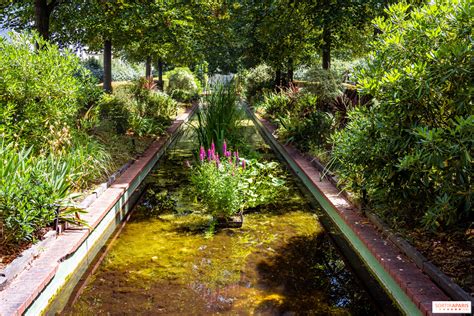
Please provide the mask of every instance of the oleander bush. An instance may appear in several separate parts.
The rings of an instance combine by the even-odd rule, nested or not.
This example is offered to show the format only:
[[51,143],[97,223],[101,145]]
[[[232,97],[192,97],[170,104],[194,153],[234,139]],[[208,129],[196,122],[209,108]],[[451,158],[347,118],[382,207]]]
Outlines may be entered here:
[[[71,131],[75,124],[79,110],[85,105],[79,102],[87,97],[82,94],[94,90],[94,82],[90,80],[89,73],[81,66],[78,58],[70,53],[60,51],[57,46],[51,44],[36,36],[11,33],[11,42],[0,37],[0,133],[5,141],[28,147],[33,146],[35,150],[50,148],[56,150],[68,145],[71,140]],[[41,46],[41,50],[35,51],[34,47],[36,43]]]
[[394,222],[414,224],[421,223],[426,229],[435,229],[471,221],[474,216],[472,205],[473,144],[474,126],[472,95],[473,43],[471,38],[472,32],[472,11],[469,1],[436,1],[420,7],[412,7],[404,3],[392,5],[386,12],[387,17],[374,20],[382,32],[372,44],[373,51],[367,60],[367,64],[358,71],[357,78],[361,91],[375,97],[376,101],[371,108],[359,107],[349,113],[349,122],[346,128],[334,135],[334,154],[340,178],[348,189],[367,198],[366,203],[381,214]]
[[[0,189],[0,242],[2,247],[20,244],[34,240],[41,228],[52,223],[57,208],[64,204],[67,199],[70,190],[83,188],[86,184],[100,176],[107,170],[110,158],[103,147],[86,133],[97,125],[97,113],[96,103],[101,94],[89,72],[82,67],[78,58],[67,51],[61,50],[34,34],[10,34],[11,41],[0,38],[0,131],[2,138],[0,149],[1,170]],[[59,215],[64,218],[63,211]]]

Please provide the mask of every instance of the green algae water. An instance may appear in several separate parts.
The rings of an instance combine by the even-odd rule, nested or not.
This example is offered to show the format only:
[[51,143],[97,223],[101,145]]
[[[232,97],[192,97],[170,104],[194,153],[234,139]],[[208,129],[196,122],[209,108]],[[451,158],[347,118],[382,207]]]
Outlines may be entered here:
[[[96,315],[100,314],[121,315],[154,314],[175,315],[346,315],[352,314],[365,315],[377,313],[369,297],[345,265],[343,260],[331,243],[308,202],[299,191],[290,174],[282,169],[288,190],[286,195],[269,205],[246,212],[243,227],[238,229],[224,229],[213,231],[209,228],[212,220],[201,211],[202,207],[194,197],[188,178],[189,169],[185,165],[186,160],[193,161],[192,151],[195,147],[195,140],[189,135],[184,135],[158,164],[146,181],[145,193],[118,238],[112,242],[110,249],[98,268],[85,282],[83,289],[73,302],[63,313],[69,315]],[[276,160],[253,128],[249,128],[248,139],[255,147],[260,159]]]

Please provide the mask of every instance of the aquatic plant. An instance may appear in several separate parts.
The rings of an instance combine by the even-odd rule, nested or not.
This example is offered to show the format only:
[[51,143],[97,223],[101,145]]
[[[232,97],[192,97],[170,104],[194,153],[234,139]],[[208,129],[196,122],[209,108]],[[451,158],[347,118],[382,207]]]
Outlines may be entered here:
[[250,160],[239,157],[238,151],[233,152],[228,148],[225,139],[222,146],[222,158],[217,151],[213,142],[210,148],[206,150],[202,145],[199,152],[199,161],[197,165],[193,170],[191,174],[191,180],[198,196],[206,207],[208,212],[215,217],[229,217],[247,208],[254,207],[272,202],[284,189],[285,182],[282,178],[277,176],[278,172],[278,164],[274,162],[262,163],[254,159]]
[[207,152],[203,146],[201,146],[199,156],[199,163],[193,170],[191,180],[194,185],[198,195],[206,206],[208,212],[215,217],[228,217],[233,215],[242,209],[243,201],[243,197],[239,189],[239,184],[241,183],[243,170],[240,160],[235,154],[233,158],[231,151],[226,150],[228,149],[225,140],[221,151],[224,152],[224,157],[220,157],[213,142]]
[[[213,93],[206,97],[204,105],[197,111],[197,124],[193,127],[198,139],[200,145],[209,148],[213,142],[219,147],[219,152],[222,147],[224,139],[236,146],[241,140],[241,130],[238,128],[242,117],[242,112],[237,106],[238,97],[236,93],[234,83],[228,84],[216,84],[213,88]],[[224,151],[219,153],[224,156]]]

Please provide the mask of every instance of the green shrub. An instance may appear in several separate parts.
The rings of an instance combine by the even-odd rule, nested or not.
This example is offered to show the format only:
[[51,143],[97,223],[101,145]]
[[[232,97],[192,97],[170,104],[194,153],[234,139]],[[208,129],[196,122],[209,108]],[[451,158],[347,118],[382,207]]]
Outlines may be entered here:
[[291,100],[290,96],[283,91],[277,93],[273,92],[267,92],[269,91],[263,93],[263,99],[257,106],[263,108],[266,114],[272,116],[277,117],[286,113],[291,106],[290,103],[295,101]]
[[333,100],[338,96],[342,94],[342,78],[334,72],[330,70],[325,70],[318,67],[314,67],[307,72],[305,76],[305,80],[310,81],[311,84],[308,84],[305,89],[316,96],[317,96],[318,100],[318,104],[321,109],[328,111]]
[[271,88],[273,83],[273,71],[271,67],[265,64],[261,64],[256,67],[251,69],[245,74],[243,79],[245,87],[245,92],[248,99],[262,93],[265,88]]
[[123,134],[129,130],[139,136],[153,136],[162,135],[171,122],[170,116],[177,114],[177,102],[166,94],[155,90],[153,83],[149,82],[142,78],[130,84],[122,86],[114,91],[113,95],[104,95],[100,103],[101,113],[101,117],[109,122],[118,134]]
[[404,2],[392,6],[387,10],[388,17],[376,19],[377,26],[382,32],[373,44],[373,51],[367,61],[367,65],[358,72],[358,80],[361,90],[375,97],[378,101],[371,109],[359,108],[349,114],[350,120],[346,128],[334,136],[334,152],[340,176],[349,189],[361,195],[367,195],[371,207],[390,218],[397,218],[411,224],[421,223],[427,228],[453,225],[473,218],[471,177],[473,173],[473,115],[472,94],[473,44],[469,36],[472,30],[469,1],[438,1],[412,10]]
[[179,102],[188,103],[195,101],[199,99],[199,95],[195,92],[192,92],[180,89],[176,89],[171,92],[171,97]]
[[277,132],[288,142],[293,142],[304,151],[307,151],[314,146],[322,148],[327,148],[329,144],[332,131],[333,121],[333,116],[329,113],[317,110],[302,115],[298,115],[289,113],[285,116],[280,116],[279,121],[281,127]]
[[200,85],[198,81],[195,77],[193,73],[186,67],[179,67],[172,70],[167,73],[168,80],[168,84],[167,91],[170,95],[174,96],[173,92],[176,90],[180,90],[192,95],[199,93],[200,89]]
[[[34,146],[34,150],[39,150],[43,148],[51,148],[55,149],[68,144],[71,140],[70,131],[73,127],[79,110],[84,106],[81,102],[89,98],[83,94],[93,90],[94,83],[81,66],[78,58],[66,51],[62,52],[56,46],[46,42],[37,36],[11,34],[11,41],[0,38],[0,133],[5,141],[27,146]],[[41,50],[34,50],[35,43],[41,46]]]
[[201,201],[206,207],[207,212],[217,218],[223,218],[232,216],[240,211],[244,201],[239,186],[241,179],[239,169],[236,169],[235,165],[225,160],[217,165],[215,161],[209,161],[205,160],[196,167],[191,177],[191,181]]
[[69,168],[67,179],[72,189],[80,190],[85,188],[93,182],[108,174],[113,162],[111,157],[102,144],[92,137],[82,132],[76,132],[72,139],[71,145],[68,149],[56,154],[57,158],[62,162],[66,163]]
[[262,163],[254,159],[250,160],[239,158],[237,153],[233,153],[227,149],[227,145],[224,143],[222,148],[218,149],[224,154],[220,157],[213,143],[207,151],[201,146],[198,164],[192,168],[191,181],[198,196],[208,212],[215,217],[228,217],[242,211],[247,208],[253,208],[272,203],[278,196],[284,192],[284,187],[285,181],[279,176],[278,164],[274,162]]
[[130,108],[129,104],[125,98],[116,95],[112,95],[104,94],[100,102],[100,108],[101,118],[105,120],[109,120],[112,124],[115,130],[119,134],[124,134],[127,130],[129,128]]
[[149,96],[147,102],[147,106],[145,111],[145,115],[151,117],[159,118],[160,117],[165,117],[169,118],[170,117],[177,114],[177,109],[178,105],[176,101],[165,93],[157,91],[153,91]]
[[[135,80],[141,77],[144,71],[142,66],[134,63],[131,63],[125,60],[121,59],[112,59],[112,81],[128,81]],[[102,65],[103,67],[103,61],[101,61]]]

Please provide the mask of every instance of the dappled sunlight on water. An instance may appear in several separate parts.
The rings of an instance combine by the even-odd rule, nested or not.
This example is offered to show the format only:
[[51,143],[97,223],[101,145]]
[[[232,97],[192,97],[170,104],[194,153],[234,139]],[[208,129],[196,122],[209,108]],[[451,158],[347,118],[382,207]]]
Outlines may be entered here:
[[[84,290],[72,308],[66,310],[65,314],[173,314],[207,315],[220,314],[246,315],[250,314],[271,315],[316,314],[322,315],[357,314],[373,313],[370,300],[356,282],[329,241],[316,216],[291,180],[287,181],[288,192],[284,198],[265,207],[253,210],[245,215],[243,228],[237,229],[223,229],[209,235],[210,217],[200,212],[201,207],[192,194],[183,161],[192,159],[189,149],[191,140],[184,138],[163,160],[148,181],[148,192],[136,208],[132,217],[114,243],[98,270],[88,280]],[[158,203],[164,210],[149,216]]]

